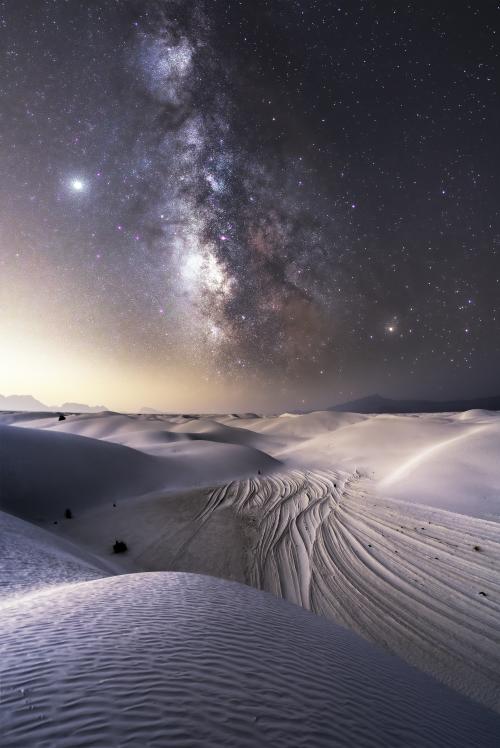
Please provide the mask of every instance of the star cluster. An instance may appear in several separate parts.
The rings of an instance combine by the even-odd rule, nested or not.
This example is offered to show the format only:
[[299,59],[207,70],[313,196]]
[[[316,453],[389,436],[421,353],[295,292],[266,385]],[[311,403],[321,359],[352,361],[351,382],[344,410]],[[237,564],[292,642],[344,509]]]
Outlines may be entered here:
[[[97,360],[108,355],[142,371],[167,368],[203,381],[208,402],[210,387],[241,383],[240,406],[319,405],[379,389],[385,394],[432,397],[486,394],[494,391],[500,363],[498,304],[500,285],[497,138],[500,9],[448,2],[381,7],[377,2],[166,0],[155,2],[44,0],[37,4],[0,2],[4,76],[1,81],[0,260],[1,335],[53,336],[63,345],[75,342]],[[168,399],[154,405],[175,407],[175,381]]]

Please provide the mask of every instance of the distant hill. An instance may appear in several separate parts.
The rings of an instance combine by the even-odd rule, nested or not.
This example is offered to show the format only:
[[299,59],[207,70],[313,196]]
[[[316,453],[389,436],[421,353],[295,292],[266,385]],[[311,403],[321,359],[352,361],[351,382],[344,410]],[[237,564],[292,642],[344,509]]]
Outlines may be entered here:
[[48,410],[48,407],[30,395],[16,395],[4,396],[0,394],[0,410],[27,411],[43,411]]
[[50,412],[59,411],[80,413],[87,412],[100,412],[108,409],[104,406],[90,406],[85,404],[68,402],[61,405],[48,406],[30,395],[14,395],[4,396],[0,394],[0,411],[19,411]]
[[50,407],[51,410],[55,409],[67,412],[75,412],[79,413],[88,412],[100,412],[109,410],[103,405],[90,406],[85,404],[71,402],[67,402],[56,408]]
[[500,396],[463,400],[436,401],[426,400],[398,400],[387,398],[376,394],[331,407],[327,410],[342,412],[373,413],[413,413],[463,411],[475,409],[492,410],[500,410]]

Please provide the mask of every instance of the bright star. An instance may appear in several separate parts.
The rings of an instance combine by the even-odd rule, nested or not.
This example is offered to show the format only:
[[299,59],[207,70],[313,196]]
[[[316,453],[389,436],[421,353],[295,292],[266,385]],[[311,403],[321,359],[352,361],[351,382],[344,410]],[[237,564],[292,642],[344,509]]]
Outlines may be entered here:
[[72,190],[76,192],[80,192],[84,191],[85,187],[86,186],[84,181],[83,180],[78,178],[75,178],[71,180],[70,185]]

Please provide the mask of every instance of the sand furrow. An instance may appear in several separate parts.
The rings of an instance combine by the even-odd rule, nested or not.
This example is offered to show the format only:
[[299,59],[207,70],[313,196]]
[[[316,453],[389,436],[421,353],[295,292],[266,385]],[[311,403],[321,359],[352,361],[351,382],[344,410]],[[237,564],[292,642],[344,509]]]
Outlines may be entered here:
[[294,470],[249,481],[236,481],[211,493],[203,514],[206,520],[219,506],[231,506],[240,518],[253,520],[253,539],[248,578],[252,584],[345,624],[458,689],[500,710],[500,528],[499,524],[393,500],[373,494],[358,472],[350,474],[321,470],[310,471]]

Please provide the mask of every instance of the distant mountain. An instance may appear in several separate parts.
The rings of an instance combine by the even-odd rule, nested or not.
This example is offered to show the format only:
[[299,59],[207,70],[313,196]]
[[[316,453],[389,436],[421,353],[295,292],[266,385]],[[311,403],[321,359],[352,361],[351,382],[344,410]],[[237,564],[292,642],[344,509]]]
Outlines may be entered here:
[[154,408],[146,406],[144,406],[139,409],[138,413],[145,414],[159,414],[162,412]]
[[0,394],[0,410],[25,411],[44,411],[48,410],[47,406],[40,402],[30,395],[16,395],[4,396]]
[[91,406],[84,404],[72,402],[67,402],[54,409],[66,412],[89,413],[107,411],[106,406],[102,405]]
[[85,404],[68,402],[61,405],[48,406],[36,399],[30,395],[14,395],[6,396],[0,395],[0,411],[19,411],[50,412],[59,411],[80,413],[87,412],[99,412],[108,409],[104,406],[90,406]]
[[331,407],[327,410],[342,412],[373,413],[413,413],[463,411],[475,409],[492,410],[500,410],[500,396],[496,396],[466,400],[432,401],[424,400],[398,400],[387,398],[375,394],[366,397]]

